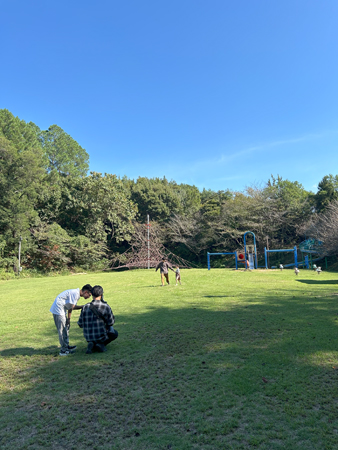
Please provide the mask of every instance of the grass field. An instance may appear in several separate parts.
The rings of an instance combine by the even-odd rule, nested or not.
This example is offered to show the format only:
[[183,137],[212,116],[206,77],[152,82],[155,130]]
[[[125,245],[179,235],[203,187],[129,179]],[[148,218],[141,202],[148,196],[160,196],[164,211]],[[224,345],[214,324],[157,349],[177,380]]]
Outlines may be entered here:
[[[199,270],[182,270],[182,286],[160,286],[160,275],[152,271],[136,271],[3,281],[0,303],[0,449],[114,449],[119,450],[258,449],[322,450],[338,448],[338,275],[330,273],[317,274],[303,269],[297,278],[292,271],[265,271]],[[65,289],[80,287],[87,283],[103,285],[106,299],[114,311],[119,338],[109,346],[107,353],[86,355],[86,344],[76,322],[80,311],[73,312],[69,343],[78,347],[75,355],[59,358],[57,333],[49,309],[56,295]]]

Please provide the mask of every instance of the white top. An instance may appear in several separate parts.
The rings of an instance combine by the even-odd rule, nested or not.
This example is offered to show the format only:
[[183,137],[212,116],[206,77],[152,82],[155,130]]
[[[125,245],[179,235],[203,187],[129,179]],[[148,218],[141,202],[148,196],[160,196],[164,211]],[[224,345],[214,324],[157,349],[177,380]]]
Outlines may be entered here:
[[80,298],[80,290],[79,288],[77,289],[72,289],[64,291],[57,296],[52,305],[50,309],[50,312],[57,315],[63,315],[65,314],[67,310],[72,309],[72,308],[74,304],[75,306]]

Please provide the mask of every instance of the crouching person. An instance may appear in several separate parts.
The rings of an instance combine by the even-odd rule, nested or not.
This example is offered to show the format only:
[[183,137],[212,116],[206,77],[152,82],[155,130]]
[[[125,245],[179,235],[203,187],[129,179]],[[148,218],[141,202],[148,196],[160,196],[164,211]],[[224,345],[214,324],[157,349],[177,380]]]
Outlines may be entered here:
[[103,288],[97,285],[92,288],[92,295],[93,299],[91,303],[86,304],[82,309],[78,324],[83,330],[84,337],[88,343],[88,347],[86,353],[89,354],[95,350],[99,352],[105,352],[107,345],[118,337],[118,332],[113,327],[115,320],[113,313],[110,307],[103,299]]

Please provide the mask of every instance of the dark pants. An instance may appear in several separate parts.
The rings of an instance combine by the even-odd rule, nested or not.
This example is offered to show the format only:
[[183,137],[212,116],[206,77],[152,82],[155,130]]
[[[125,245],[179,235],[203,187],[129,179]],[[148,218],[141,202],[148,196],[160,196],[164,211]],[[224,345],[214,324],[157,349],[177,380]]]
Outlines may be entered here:
[[109,345],[108,344],[118,338],[118,334],[117,330],[114,329],[114,331],[108,331],[107,334],[107,339],[104,338],[100,340],[94,341],[92,342],[95,344],[102,344],[105,346]]
[[116,331],[115,328],[113,332],[109,331],[107,332],[108,336],[107,338],[103,343],[106,347],[108,344],[116,339],[117,339],[118,335],[117,329]]

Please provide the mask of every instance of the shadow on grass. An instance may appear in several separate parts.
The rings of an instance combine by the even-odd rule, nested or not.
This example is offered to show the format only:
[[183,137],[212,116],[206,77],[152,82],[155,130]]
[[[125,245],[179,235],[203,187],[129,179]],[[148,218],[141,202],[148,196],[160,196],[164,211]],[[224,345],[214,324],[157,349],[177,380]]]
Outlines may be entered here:
[[10,349],[1,350],[0,352],[0,356],[4,357],[21,356],[45,355],[49,355],[52,353],[58,354],[59,353],[59,349],[55,344],[54,346],[50,346],[42,348],[35,349],[31,347],[9,348]]
[[297,279],[296,281],[301,283],[317,285],[334,285],[338,284],[338,280],[301,280]]

